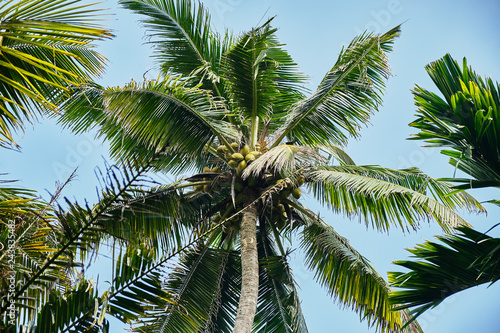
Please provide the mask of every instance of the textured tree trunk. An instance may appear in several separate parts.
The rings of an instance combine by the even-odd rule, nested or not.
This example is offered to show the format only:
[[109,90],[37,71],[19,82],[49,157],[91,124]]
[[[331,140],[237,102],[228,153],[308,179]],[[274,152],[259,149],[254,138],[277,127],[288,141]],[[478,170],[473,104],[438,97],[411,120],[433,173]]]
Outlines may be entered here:
[[251,331],[257,306],[259,279],[259,272],[257,246],[256,233],[257,208],[255,204],[243,211],[241,226],[241,252],[242,274],[242,282],[241,293],[239,301],[238,310],[233,331],[233,333],[250,333]]

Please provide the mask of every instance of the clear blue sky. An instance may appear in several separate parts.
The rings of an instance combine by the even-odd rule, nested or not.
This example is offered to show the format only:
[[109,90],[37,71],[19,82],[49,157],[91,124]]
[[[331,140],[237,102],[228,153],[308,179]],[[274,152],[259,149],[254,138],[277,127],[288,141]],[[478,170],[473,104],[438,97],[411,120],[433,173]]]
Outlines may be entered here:
[[[355,35],[365,30],[383,32],[404,21],[401,37],[397,40],[390,60],[394,75],[388,82],[383,107],[372,119],[372,125],[362,131],[362,138],[350,143],[347,150],[358,164],[376,164],[393,168],[416,166],[433,177],[451,177],[454,170],[437,150],[420,148],[420,142],[405,140],[413,130],[407,126],[414,118],[415,108],[410,90],[417,83],[431,90],[436,90],[424,70],[424,66],[448,53],[460,61],[464,56],[479,74],[500,81],[500,40],[498,36],[500,29],[500,4],[497,0],[483,1],[438,1],[394,0],[374,1],[362,0],[341,1],[253,0],[206,0],[205,4],[211,12],[215,28],[221,32],[228,28],[236,32],[249,30],[270,16],[276,16],[273,25],[279,28],[278,35],[298,64],[311,79],[312,90],[333,65],[342,46],[348,44]],[[28,128],[23,137],[19,136],[22,152],[0,151],[0,172],[8,172],[8,179],[19,179],[21,186],[38,190],[46,199],[54,190],[56,181],[64,181],[71,171],[78,165],[78,178],[65,190],[64,194],[81,202],[86,198],[91,201],[95,200],[95,188],[98,184],[94,175],[94,167],[103,165],[103,157],[109,160],[106,145],[94,140],[92,135],[77,137],[57,126],[53,121],[45,120]],[[419,321],[427,333],[465,332],[500,333],[500,283],[489,287],[474,288],[451,298],[435,309],[424,314]],[[153,67],[149,47],[143,44],[142,38],[144,31],[138,26],[137,17],[117,7],[115,0],[108,0],[103,4],[113,14],[108,22],[117,36],[114,40],[99,44],[99,51],[108,58],[110,64],[100,83],[104,85],[121,85],[132,79],[141,81],[144,73]],[[387,271],[398,269],[390,262],[408,257],[405,249],[441,233],[438,227],[423,224],[419,232],[405,235],[394,229],[387,235],[368,230],[355,220],[349,220],[331,213],[309,200],[309,204],[328,221],[371,261],[378,271],[385,277]],[[301,257],[298,253],[293,261],[295,277],[300,285],[304,311],[310,332],[328,332],[351,333],[374,332],[351,311],[342,309],[314,282],[313,274],[301,267]],[[485,231],[499,220],[499,209],[490,208],[488,216],[466,216],[478,230]],[[500,197],[498,191],[480,191],[473,194],[482,200]],[[106,258],[100,257],[95,266],[103,281]],[[122,332],[121,328],[114,326],[111,332]],[[498,228],[490,234],[500,237]],[[155,77],[150,71],[146,76]]]

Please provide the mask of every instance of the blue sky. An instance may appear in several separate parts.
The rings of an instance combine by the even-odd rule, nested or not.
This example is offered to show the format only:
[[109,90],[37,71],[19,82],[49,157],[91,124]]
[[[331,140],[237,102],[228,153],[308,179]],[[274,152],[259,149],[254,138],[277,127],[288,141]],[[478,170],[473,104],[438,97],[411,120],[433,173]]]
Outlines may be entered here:
[[[278,37],[311,80],[310,88],[314,89],[324,75],[333,65],[342,46],[348,44],[355,35],[365,30],[384,32],[403,22],[401,37],[396,42],[390,61],[394,75],[388,82],[383,106],[371,120],[372,124],[362,131],[362,137],[348,145],[347,151],[358,164],[375,164],[393,168],[416,166],[433,177],[452,177],[454,170],[436,149],[420,148],[420,142],[406,140],[413,131],[408,125],[414,118],[415,108],[410,90],[418,83],[430,90],[436,91],[423,66],[449,53],[457,60],[467,57],[469,64],[481,75],[500,81],[499,55],[500,5],[497,1],[427,1],[395,0],[373,1],[363,0],[339,1],[253,0],[206,0],[205,4],[211,12],[215,28],[222,33],[227,28],[237,32],[248,30],[272,16],[276,16],[273,25],[279,28]],[[18,137],[23,152],[0,151],[0,171],[9,173],[8,179],[19,179],[21,186],[38,190],[43,197],[48,198],[47,192],[54,192],[56,181],[63,182],[76,166],[78,177],[65,189],[64,194],[81,202],[86,198],[90,201],[95,200],[95,189],[98,184],[94,172],[96,166],[103,167],[103,158],[108,160],[107,145],[95,140],[92,133],[77,137],[61,128],[52,120],[44,120],[27,128],[24,134]],[[500,284],[472,289],[448,299],[434,310],[426,312],[419,320],[427,333],[466,332],[494,333],[500,331]],[[109,68],[99,82],[104,85],[122,85],[131,79],[141,81],[144,73],[154,67],[149,46],[144,44],[142,38],[144,31],[137,23],[137,17],[118,7],[115,0],[107,0],[101,6],[110,8],[108,24],[117,36],[114,40],[99,43],[98,50],[109,59]],[[385,277],[387,271],[398,269],[390,262],[408,257],[405,249],[441,233],[439,228],[424,222],[420,231],[407,235],[395,229],[386,235],[367,228],[356,221],[332,214],[309,199],[307,203],[315,209],[372,262],[376,269]],[[360,320],[354,312],[340,308],[314,281],[314,275],[303,268],[300,252],[293,255],[294,272],[301,289],[302,304],[310,332],[376,332]],[[489,206],[488,217],[463,214],[478,230],[485,231],[498,222],[499,210]],[[94,265],[94,274],[99,271],[102,281],[108,263],[102,255]],[[498,191],[473,191],[480,201],[499,197]],[[490,235],[500,236],[500,228],[496,228]],[[154,71],[149,71],[145,76],[154,77]],[[116,325],[111,332],[122,332]]]

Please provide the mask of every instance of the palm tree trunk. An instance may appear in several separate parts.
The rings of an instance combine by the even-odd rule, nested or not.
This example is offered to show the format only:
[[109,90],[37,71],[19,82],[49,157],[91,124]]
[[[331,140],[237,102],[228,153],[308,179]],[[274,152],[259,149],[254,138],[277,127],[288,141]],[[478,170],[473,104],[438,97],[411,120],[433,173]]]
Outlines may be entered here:
[[[253,325],[257,304],[259,281],[259,271],[256,232],[257,208],[254,203],[244,211],[241,223],[241,253],[242,275],[242,283],[237,315],[235,321],[233,333],[250,333]],[[253,201],[248,200],[249,205]]]

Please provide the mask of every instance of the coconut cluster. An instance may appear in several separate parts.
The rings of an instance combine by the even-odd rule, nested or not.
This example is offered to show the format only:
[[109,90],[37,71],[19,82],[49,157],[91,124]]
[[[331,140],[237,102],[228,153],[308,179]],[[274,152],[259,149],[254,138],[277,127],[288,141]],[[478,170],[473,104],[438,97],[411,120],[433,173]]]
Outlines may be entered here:
[[230,167],[236,170],[236,175],[240,176],[245,168],[253,161],[258,158],[262,153],[258,151],[250,151],[249,145],[244,145],[240,150],[239,147],[240,145],[236,142],[234,142],[229,145],[236,151],[232,154],[226,146],[222,145],[217,148],[217,154],[224,159],[225,159]]
[[270,204],[266,205],[266,212],[268,216],[271,216],[270,220],[280,229],[284,228],[288,220],[292,217],[287,215],[291,212],[286,203],[282,203],[282,200],[287,199],[291,194],[295,199],[299,199],[301,196],[301,191],[299,187],[304,184],[305,179],[301,176],[296,178],[296,183],[294,183],[288,179],[284,179],[280,178],[276,180],[275,185],[277,187],[278,191],[271,196]]
[[[258,150],[251,151],[248,145],[241,147],[236,141],[230,144],[234,151],[233,153],[226,146],[222,145],[217,148],[217,153],[222,159],[226,161],[230,168],[234,169],[236,174],[234,181],[234,204],[232,199],[220,209],[218,214],[213,217],[212,222],[217,223],[225,219],[223,226],[225,233],[240,229],[241,214],[228,219],[243,207],[244,195],[249,191],[255,191],[259,193],[271,187],[274,189],[270,198],[265,206],[266,214],[271,222],[281,229],[285,227],[286,223],[291,217],[289,215],[291,211],[286,203],[281,201],[291,196],[298,200],[301,196],[301,191],[299,187],[304,184],[305,180],[303,176],[297,176],[293,182],[289,178],[284,179],[277,171],[273,172],[269,171],[257,176],[251,175],[244,180],[240,177],[246,167],[261,156],[262,152]],[[214,183],[205,185],[197,185],[193,188],[197,191],[209,192],[214,191]],[[212,168],[205,167],[203,173],[221,173],[220,169],[217,167]],[[207,182],[211,178],[202,178]]]
[[[195,185],[194,188],[195,191],[199,191],[208,193],[214,190],[212,185],[210,184],[206,184],[204,185]],[[206,173],[210,172],[215,173],[221,173],[221,171],[219,167],[210,168],[208,167],[204,167],[203,172]],[[202,179],[204,180],[202,181],[208,181],[211,179],[206,177]]]

